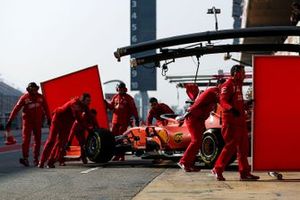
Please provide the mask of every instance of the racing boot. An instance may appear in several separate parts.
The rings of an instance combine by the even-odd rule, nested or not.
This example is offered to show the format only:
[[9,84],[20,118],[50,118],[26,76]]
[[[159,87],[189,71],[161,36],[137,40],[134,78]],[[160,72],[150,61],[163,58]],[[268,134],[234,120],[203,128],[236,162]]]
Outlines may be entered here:
[[55,167],[54,163],[56,162],[50,159],[47,164],[47,168],[55,168]]
[[123,161],[121,162],[125,161],[125,155],[120,155],[119,157],[119,161]]
[[82,146],[81,149],[81,159],[83,163],[83,164],[87,164],[88,162],[88,161],[85,154],[85,146]]
[[113,159],[111,160],[114,161],[119,161],[120,157],[119,155],[115,155]]
[[29,167],[29,162],[27,158],[20,158],[19,161],[19,163],[25,166],[25,167]]
[[214,167],[211,171],[211,174],[215,177],[217,181],[224,181],[227,180],[223,177],[222,173],[218,172]]
[[45,163],[39,162],[37,166],[39,168],[44,168],[44,164]]
[[202,169],[200,167],[196,166],[187,166],[184,164],[180,162],[178,162],[177,165],[185,172],[198,172]]
[[33,163],[34,167],[37,167],[39,164],[39,160],[38,159],[34,159]]
[[201,171],[201,168],[198,166],[194,166],[196,165],[190,167],[191,172],[197,172]]
[[87,158],[85,156],[81,156],[83,157],[80,159],[82,159],[82,163],[85,164],[89,163],[88,162]]
[[66,166],[65,162],[64,161],[60,161],[62,162],[59,162],[59,166]]
[[54,163],[48,163],[47,166],[47,168],[55,168],[55,167]]
[[241,173],[240,176],[240,181],[255,181],[261,178],[258,176],[256,176],[252,174],[249,172],[245,173]]

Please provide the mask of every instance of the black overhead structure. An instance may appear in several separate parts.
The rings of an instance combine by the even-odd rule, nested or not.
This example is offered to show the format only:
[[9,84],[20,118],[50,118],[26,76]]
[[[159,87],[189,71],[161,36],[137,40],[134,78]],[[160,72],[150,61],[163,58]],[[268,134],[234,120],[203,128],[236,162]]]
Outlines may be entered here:
[[[216,86],[217,80],[218,80],[222,78],[227,78],[231,76],[229,74],[225,74],[223,75],[198,75],[195,80],[195,76],[193,75],[189,75],[171,76],[166,76],[166,80],[169,80],[170,83],[177,83],[178,88],[179,87],[183,87],[185,85],[183,84],[191,83],[196,84],[200,87]],[[252,85],[252,79],[251,81],[252,75],[247,73],[246,76],[246,78],[244,82],[244,86],[248,86]]]
[[[120,61],[121,57],[132,54],[147,51],[147,50],[160,49],[167,47],[186,44],[201,42],[207,41],[209,43],[205,48],[206,52],[211,46],[212,48],[211,41],[216,40],[231,39],[235,38],[262,37],[272,37],[277,36],[281,37],[294,36],[300,36],[300,27],[290,26],[270,26],[266,27],[255,27],[240,29],[232,29],[216,31],[210,31],[204,32],[171,37],[167,38],[150,41],[144,42],[129,46],[118,48],[114,54],[116,58]],[[194,51],[196,56],[198,52],[201,56],[203,50],[199,49],[200,52]],[[298,52],[300,47],[296,45],[291,51],[296,51],[293,49],[298,47]],[[179,57],[191,56],[187,52],[186,55]],[[278,49],[284,51],[289,51],[289,48],[284,49],[286,50]],[[252,45],[247,47],[253,47],[257,44]],[[222,46],[232,46],[228,44],[229,45],[219,45]],[[237,51],[236,47],[232,50]],[[256,47],[253,51],[257,51]],[[163,50],[161,54],[165,54]],[[219,50],[220,54],[223,51]],[[244,51],[251,51],[248,49]],[[267,46],[272,44],[266,44]]]
[[143,65],[148,63],[157,62],[165,60],[173,59],[191,56],[201,56],[209,54],[223,53],[234,52],[246,52],[250,53],[270,51],[277,52],[275,51],[279,51],[300,52],[300,45],[292,44],[240,44],[236,45],[221,45],[200,47],[196,47],[189,49],[180,48],[178,49],[167,49],[160,53],[152,55],[136,58],[131,59],[131,67],[135,67],[139,65]]
[[[276,26],[295,26],[297,23],[296,17],[293,13],[297,12],[293,6],[294,3],[300,3],[300,0],[251,0],[243,1],[243,3],[237,3],[242,1],[240,0],[234,0],[233,4],[240,4],[240,8],[241,12],[236,12],[236,17],[241,20],[241,26],[246,28],[253,27]],[[275,37],[261,37],[257,38],[255,37],[251,38],[251,37],[240,40],[240,43],[246,44],[269,43],[284,43],[287,37]],[[242,52],[240,60],[247,63],[252,63],[252,55],[247,53]],[[271,52],[260,52],[268,55],[273,53]],[[289,44],[294,41],[288,41]]]

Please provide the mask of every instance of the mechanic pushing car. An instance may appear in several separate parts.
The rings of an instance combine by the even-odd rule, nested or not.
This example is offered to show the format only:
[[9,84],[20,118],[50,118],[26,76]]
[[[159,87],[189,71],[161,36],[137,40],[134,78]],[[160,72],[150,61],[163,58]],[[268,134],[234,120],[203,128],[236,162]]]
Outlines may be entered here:
[[16,116],[19,111],[23,108],[22,121],[23,126],[22,127],[22,150],[23,158],[20,158],[19,162],[25,166],[29,166],[29,160],[28,162],[31,133],[33,133],[34,139],[34,146],[33,150],[34,158],[33,163],[34,161],[34,167],[38,165],[40,151],[41,141],[41,131],[43,120],[44,115],[46,115],[49,125],[51,120],[49,111],[48,111],[45,100],[42,94],[38,93],[39,87],[35,82],[30,82],[26,88],[27,92],[23,95],[22,95],[13,109],[8,119],[6,126],[6,130],[9,132],[11,128],[11,124],[13,120]]
[[196,156],[198,153],[201,146],[202,139],[202,135],[205,130],[205,121],[209,116],[211,111],[215,109],[219,99],[220,84],[225,80],[221,79],[217,81],[217,86],[209,88],[203,92],[196,98],[195,102],[192,106],[188,108],[187,112],[182,116],[176,117],[176,120],[180,122],[185,119],[186,124],[189,131],[191,135],[191,141],[189,145],[185,151],[183,156],[177,164],[186,172],[196,172],[200,171],[200,167],[195,166]]
[[81,154],[80,156],[83,163],[83,164],[87,164],[88,162],[85,153],[85,131],[91,131],[95,129],[96,128],[100,128],[98,122],[96,118],[97,114],[97,111],[94,109],[88,109],[82,113],[82,123],[80,123],[77,119],[73,124],[70,133],[67,146],[70,147],[72,141],[74,137],[75,136],[78,141],[79,144],[81,149]]
[[158,103],[158,100],[154,97],[153,97],[149,99],[149,101],[151,108],[148,113],[147,120],[147,124],[148,126],[152,125],[153,118],[157,119],[156,120],[156,124],[162,126],[167,125],[168,121],[161,118],[160,116],[164,114],[174,114],[174,111],[167,105],[163,103]]
[[87,93],[83,93],[80,97],[76,97],[72,99],[66,103],[62,106],[55,109],[52,119],[48,138],[44,146],[44,149],[38,167],[43,168],[46,161],[49,168],[54,168],[57,160],[59,161],[61,166],[65,165],[64,161],[65,149],[69,135],[71,129],[75,120],[81,123],[83,123],[82,117],[82,113],[87,110],[91,102],[91,96]]
[[[137,109],[133,98],[128,94],[127,93],[127,89],[125,83],[122,82],[117,84],[116,88],[117,94],[113,96],[110,102],[105,101],[106,103],[107,108],[108,108],[113,111],[112,124],[112,133],[116,136],[123,134],[127,129],[130,124],[130,120],[131,116],[134,116],[135,120],[135,125],[139,127],[139,119]],[[113,159],[113,161],[124,161],[125,159],[124,154],[119,154],[121,155],[116,155]]]
[[250,167],[247,159],[249,147],[247,126],[246,125],[246,120],[244,107],[244,103],[242,91],[242,87],[245,76],[244,66],[240,65],[234,65],[231,69],[231,77],[227,79],[225,83],[221,87],[220,100],[220,104],[223,109],[222,116],[223,121],[222,126],[222,135],[224,139],[225,145],[221,153],[216,162],[214,167],[211,171],[218,181],[226,181],[222,174],[225,168],[233,155],[237,152],[237,156],[239,168],[240,178],[241,181],[248,180],[258,180],[260,177],[250,174]]

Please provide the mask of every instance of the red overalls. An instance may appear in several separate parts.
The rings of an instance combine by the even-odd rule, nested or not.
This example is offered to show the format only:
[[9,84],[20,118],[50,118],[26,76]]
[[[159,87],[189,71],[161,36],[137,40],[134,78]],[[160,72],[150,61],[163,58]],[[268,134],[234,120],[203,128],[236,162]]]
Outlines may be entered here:
[[159,125],[166,125],[167,123],[168,122],[160,117],[163,114],[174,114],[174,111],[167,105],[163,103],[157,103],[159,104],[155,107],[151,108],[151,109],[148,114],[147,119],[147,126],[152,125],[153,118],[155,118],[157,120],[156,124]]
[[[248,174],[250,170],[249,164],[247,159],[249,147],[248,138],[248,133],[246,123],[242,90],[242,82],[240,83],[235,82],[233,78],[230,78],[221,86],[220,103],[223,109],[222,120],[223,118],[222,129],[222,135],[225,142],[225,145],[220,155],[217,160],[214,168],[218,173],[222,173],[233,155],[237,152],[237,156],[239,167],[239,171],[242,175],[243,173]],[[238,110],[241,115],[238,117],[234,116],[232,112],[229,111],[232,107]]]
[[29,156],[29,151],[31,136],[31,132],[33,132],[34,140],[34,146],[33,151],[34,157],[34,161],[37,162],[40,153],[41,139],[41,131],[43,120],[43,116],[46,115],[48,120],[51,120],[50,115],[47,108],[44,97],[40,94],[31,94],[27,93],[20,97],[20,98],[10,114],[8,121],[12,121],[16,116],[23,106],[22,123],[23,124],[22,131],[22,148],[23,158],[27,159]]
[[[108,108],[113,111],[112,124],[112,132],[115,136],[123,134],[127,129],[130,123],[130,117],[133,116],[137,119],[138,119],[138,114],[137,109],[135,105],[134,99],[129,95],[127,93],[123,94],[118,94],[114,95],[110,103],[107,103]],[[120,154],[115,156],[113,160],[115,161],[119,160],[124,161],[124,154]]]
[[130,117],[133,116],[137,119],[138,118],[138,114],[137,109],[135,105],[134,100],[131,96],[125,93],[126,94],[118,94],[114,95],[110,103],[107,103],[108,108],[113,111],[112,124],[112,132],[115,136],[120,135],[126,131],[130,123]]
[[74,98],[60,107],[59,107],[54,111],[52,119],[48,138],[44,146],[44,149],[41,158],[40,162],[40,166],[43,167],[44,163],[48,160],[48,166],[53,165],[58,159],[62,164],[64,160],[63,158],[65,153],[65,146],[67,142],[71,128],[76,118],[81,122],[81,114],[85,108],[85,107],[78,98]]
[[196,160],[196,156],[199,151],[201,146],[202,136],[205,130],[205,120],[209,117],[210,113],[215,107],[218,101],[219,89],[218,87],[214,87],[206,90],[198,96],[194,103],[188,110],[189,113],[185,120],[188,129],[191,135],[191,141],[188,147],[185,151],[183,157],[181,158],[180,163],[189,168],[194,166]]
[[86,160],[85,157],[85,131],[91,129],[95,128],[99,128],[99,125],[95,116],[92,116],[90,112],[88,111],[82,113],[82,122],[79,122],[77,119],[73,124],[70,133],[68,141],[71,143],[74,137],[75,136],[81,148],[81,157],[83,161]]

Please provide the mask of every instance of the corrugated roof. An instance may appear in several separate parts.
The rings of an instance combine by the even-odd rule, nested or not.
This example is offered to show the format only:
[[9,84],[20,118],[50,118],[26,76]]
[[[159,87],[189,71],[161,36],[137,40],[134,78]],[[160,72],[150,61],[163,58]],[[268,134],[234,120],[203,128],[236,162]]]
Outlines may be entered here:
[[1,81],[0,82],[0,93],[1,95],[10,96],[16,96],[18,97],[22,95],[22,92],[12,87]]

